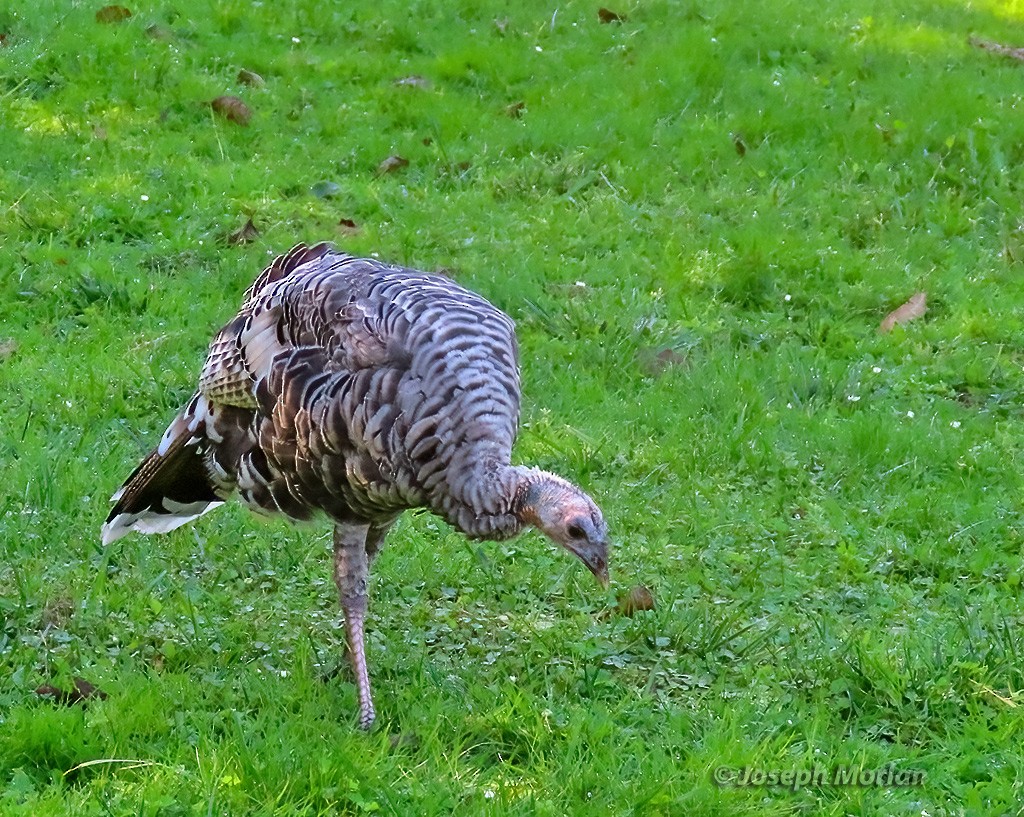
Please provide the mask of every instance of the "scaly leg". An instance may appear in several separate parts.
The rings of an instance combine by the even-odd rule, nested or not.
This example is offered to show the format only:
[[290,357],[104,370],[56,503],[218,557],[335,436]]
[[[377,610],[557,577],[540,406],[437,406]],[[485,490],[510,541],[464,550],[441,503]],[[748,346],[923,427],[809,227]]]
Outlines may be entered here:
[[368,577],[367,536],[370,525],[347,525],[337,524],[334,533],[334,573],[344,617],[349,658],[354,672],[358,693],[360,710],[359,725],[364,730],[369,729],[375,718],[365,651],[364,626],[368,605],[367,581]]

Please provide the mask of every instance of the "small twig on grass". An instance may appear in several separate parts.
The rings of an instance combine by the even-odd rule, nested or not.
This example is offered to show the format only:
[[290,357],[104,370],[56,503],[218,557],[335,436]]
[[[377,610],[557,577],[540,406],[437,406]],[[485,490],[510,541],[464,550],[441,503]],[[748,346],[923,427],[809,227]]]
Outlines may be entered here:
[[1008,692],[1009,696],[1001,694],[990,687],[982,683],[972,679],[972,683],[976,686],[979,691],[988,695],[1000,702],[1011,708],[1015,708],[1019,706],[1018,702],[1014,698],[1019,697],[1020,693]]
[[101,758],[82,762],[66,770],[62,775],[66,776],[78,770],[92,766],[108,764],[131,764],[121,767],[125,769],[130,769],[141,768],[158,765],[164,765],[154,761],[135,759]]
[[959,529],[953,533],[949,535],[947,541],[951,541],[955,538],[980,525],[991,520],[983,519]]
[[983,50],[1020,61],[1024,61],[1024,48],[1008,46],[992,41],[972,37],[967,41],[973,46]]

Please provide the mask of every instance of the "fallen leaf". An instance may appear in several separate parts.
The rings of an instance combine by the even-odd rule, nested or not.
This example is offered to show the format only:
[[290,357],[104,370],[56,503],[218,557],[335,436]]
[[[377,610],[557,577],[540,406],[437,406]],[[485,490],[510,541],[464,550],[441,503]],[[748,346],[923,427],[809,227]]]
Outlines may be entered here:
[[50,698],[56,703],[67,706],[71,706],[95,698],[102,700],[108,698],[108,694],[84,679],[76,676],[71,689],[63,689],[50,685],[44,685],[37,688],[35,692],[38,696]]
[[261,75],[253,71],[242,68],[237,75],[237,81],[242,84],[255,87],[262,87],[265,85],[265,81]]
[[352,218],[342,217],[338,223],[338,228],[341,233],[351,236],[357,235],[361,233],[361,229],[357,223]]
[[105,141],[108,137],[108,133],[106,129],[102,126],[95,126],[92,132],[93,138],[101,141]]
[[421,744],[421,739],[415,734],[410,733],[408,734],[393,734],[389,736],[389,745],[392,750],[403,749],[408,749],[413,750],[418,749]]
[[732,138],[733,144],[737,154],[742,157],[747,153],[747,147],[744,139],[741,133],[733,133]]
[[600,23],[605,24],[625,22],[626,16],[615,12],[605,7],[598,8],[598,16]]
[[394,80],[394,86],[411,87],[422,89],[429,89],[431,86],[431,81],[420,75],[411,75]]
[[247,126],[252,118],[252,111],[242,100],[235,96],[225,95],[212,100],[210,104],[215,112],[232,122],[241,126]]
[[43,606],[40,617],[41,626],[45,629],[64,629],[72,618],[74,611],[74,603],[69,597],[59,594],[48,599]]
[[315,196],[319,198],[332,198],[341,192],[341,187],[336,183],[331,181],[323,180],[312,185],[310,189]]
[[0,47],[6,46],[8,43],[8,34],[4,32],[0,32]]
[[166,26],[158,24],[153,24],[146,28],[146,35],[152,39],[157,40],[168,40],[173,39],[174,35],[172,30]]
[[506,18],[495,19],[493,22],[495,28],[499,34],[504,35],[507,33],[510,23],[509,18],[505,17]]
[[12,356],[17,350],[17,342],[11,338],[0,339],[0,360],[6,359]]
[[525,102],[521,101],[517,101],[505,107],[505,114],[511,118],[517,119],[521,118],[526,108]]
[[101,8],[95,13],[95,18],[97,22],[105,24],[113,24],[120,23],[132,17],[132,12],[123,6],[117,5],[109,5]]
[[226,240],[229,245],[238,245],[250,243],[254,241],[259,237],[260,233],[258,229],[250,217],[243,226],[227,236]]
[[545,285],[545,290],[553,296],[573,299],[585,297],[590,293],[590,288],[582,281],[577,281],[572,284],[553,283]]
[[637,359],[640,366],[647,374],[653,377],[658,377],[671,368],[684,366],[688,362],[687,357],[669,346],[659,348],[646,348],[638,350]]
[[632,618],[637,612],[655,610],[655,604],[653,596],[648,588],[642,584],[633,586],[627,593],[620,594],[618,598],[618,610],[620,614]]
[[382,175],[394,172],[409,165],[409,161],[401,156],[395,154],[389,156],[378,165],[377,174]]
[[896,325],[907,323],[923,316],[926,311],[926,292],[918,292],[913,295],[903,304],[888,314],[882,321],[879,327],[879,332],[884,333],[890,332]]
[[993,41],[984,40],[973,37],[969,39],[969,43],[977,48],[1020,61],[1024,61],[1024,48],[1007,46]]

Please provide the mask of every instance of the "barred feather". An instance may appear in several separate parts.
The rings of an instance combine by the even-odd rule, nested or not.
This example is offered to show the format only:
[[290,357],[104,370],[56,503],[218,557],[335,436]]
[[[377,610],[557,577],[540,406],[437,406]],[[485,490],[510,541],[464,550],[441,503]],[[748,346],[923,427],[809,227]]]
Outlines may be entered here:
[[[320,509],[337,520],[389,520],[405,508],[425,505],[471,536],[499,538],[515,534],[522,526],[513,509],[521,478],[508,464],[519,418],[519,374],[513,322],[486,300],[443,277],[340,254],[323,244],[310,248],[300,245],[270,265],[247,292],[238,314],[214,338],[200,376],[197,397],[168,430],[170,437],[189,427],[201,471],[192,476],[219,501],[236,491],[255,510],[305,518]],[[104,531],[109,541],[130,530],[132,492],[120,498]],[[152,456],[156,464],[167,453],[158,449]]]
[[531,524],[579,558],[607,585],[607,529],[599,509],[584,492],[553,474],[509,464],[521,406],[517,350],[512,320],[484,299],[443,277],[346,256],[322,244],[309,248],[301,244],[272,263],[246,292],[239,313],[213,338],[196,393],[119,492],[102,531],[107,544],[134,530],[146,533],[170,531],[213,508],[236,492],[253,510],[304,519],[322,511],[335,521],[334,566],[360,705],[359,725],[367,729],[375,718],[364,644],[368,567],[396,518],[406,508],[427,507],[473,538],[504,539]]

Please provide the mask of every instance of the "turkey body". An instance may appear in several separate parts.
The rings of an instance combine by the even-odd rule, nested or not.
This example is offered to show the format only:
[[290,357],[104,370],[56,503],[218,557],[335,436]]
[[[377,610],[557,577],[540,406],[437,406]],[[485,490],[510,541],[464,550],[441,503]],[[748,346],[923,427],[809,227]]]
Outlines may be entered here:
[[519,418],[520,394],[516,339],[512,321],[488,301],[443,277],[349,256],[324,245],[298,246],[272,263],[246,292],[240,311],[213,339],[194,397],[171,423],[159,444],[123,484],[102,532],[106,544],[134,530],[149,533],[170,531],[236,495],[254,510],[302,520],[322,511],[335,522],[335,569],[360,696],[361,726],[369,726],[374,716],[362,647],[368,568],[393,521],[407,508],[426,507],[472,538],[504,539],[533,524],[580,557],[597,576],[607,581],[606,528],[597,507],[579,489],[551,474],[509,464]]

